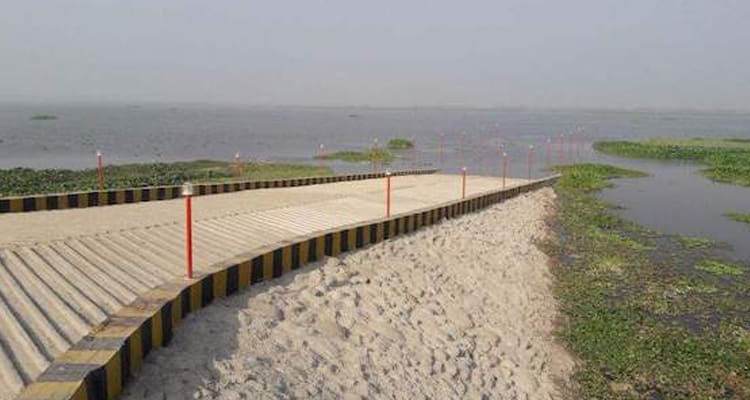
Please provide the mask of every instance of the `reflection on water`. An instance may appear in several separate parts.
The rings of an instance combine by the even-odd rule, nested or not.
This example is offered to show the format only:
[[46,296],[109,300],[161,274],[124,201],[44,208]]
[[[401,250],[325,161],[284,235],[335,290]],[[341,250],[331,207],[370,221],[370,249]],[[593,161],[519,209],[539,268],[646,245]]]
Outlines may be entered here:
[[632,160],[612,157],[598,156],[599,161],[624,167],[637,169],[652,174],[647,178],[623,179],[616,180],[616,187],[602,191],[601,198],[625,208],[616,212],[627,219],[663,233],[702,237],[729,244],[733,247],[729,254],[734,257],[742,259],[750,259],[750,226],[726,219],[722,214],[733,211],[750,212],[750,189],[730,184],[716,183],[705,178],[698,171],[702,166],[688,163],[659,162],[642,160]]

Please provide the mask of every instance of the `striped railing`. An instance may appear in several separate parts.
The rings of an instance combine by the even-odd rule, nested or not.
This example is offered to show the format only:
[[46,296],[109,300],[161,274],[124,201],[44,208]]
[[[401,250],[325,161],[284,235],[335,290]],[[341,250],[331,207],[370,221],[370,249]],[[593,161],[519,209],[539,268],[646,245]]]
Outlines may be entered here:
[[[93,207],[153,201],[169,200],[181,197],[182,186],[178,185],[116,189],[101,191],[91,191],[56,194],[47,194],[0,198],[0,214]],[[265,180],[255,180],[214,183],[200,183],[194,184],[194,195],[207,195],[259,189],[294,187],[330,183],[380,178],[385,177],[385,172],[379,173],[353,174],[342,175]],[[395,171],[391,175],[418,175],[436,173],[435,169]]]

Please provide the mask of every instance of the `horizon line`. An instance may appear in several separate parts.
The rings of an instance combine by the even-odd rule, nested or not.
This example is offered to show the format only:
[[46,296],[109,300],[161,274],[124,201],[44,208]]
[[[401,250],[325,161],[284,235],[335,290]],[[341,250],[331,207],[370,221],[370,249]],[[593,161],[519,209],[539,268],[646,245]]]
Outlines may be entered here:
[[517,105],[497,105],[489,106],[456,104],[430,105],[425,104],[408,106],[402,105],[340,104],[253,103],[233,102],[168,101],[164,100],[119,100],[107,99],[51,100],[47,99],[37,100],[18,100],[0,99],[0,105],[109,105],[118,105],[130,107],[149,106],[166,106],[170,107],[181,106],[204,106],[238,108],[276,108],[341,109],[402,110],[461,110],[484,111],[517,111],[540,112],[611,112],[634,113],[644,112],[653,113],[705,113],[750,114],[750,109],[682,107],[652,106],[611,107],[605,106],[539,106]]

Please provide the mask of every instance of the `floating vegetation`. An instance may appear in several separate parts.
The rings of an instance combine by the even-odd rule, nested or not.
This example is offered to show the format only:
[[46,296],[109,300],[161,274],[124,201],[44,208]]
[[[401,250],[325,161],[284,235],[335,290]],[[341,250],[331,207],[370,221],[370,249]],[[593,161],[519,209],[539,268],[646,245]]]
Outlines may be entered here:
[[686,236],[679,236],[678,240],[682,246],[688,249],[695,249],[708,248],[715,244],[712,240],[707,239],[703,238]]
[[750,304],[747,300],[750,284],[748,274],[742,274],[740,267],[723,261],[719,250],[713,243],[697,238],[683,238],[655,233],[614,215],[612,205],[596,197],[596,191],[612,185],[608,178],[645,176],[640,172],[603,165],[585,164],[555,168],[564,174],[556,185],[560,208],[556,218],[557,238],[544,244],[547,253],[559,260],[553,271],[556,276],[555,293],[565,318],[558,335],[581,360],[575,375],[579,388],[574,398],[619,399],[750,399]]
[[34,121],[47,120],[54,120],[58,119],[58,117],[54,115],[46,114],[40,114],[36,115],[33,115],[30,119]]
[[[233,162],[198,160],[197,161],[166,163],[149,163],[118,165],[111,165],[104,168],[105,181],[107,189],[169,185],[177,185],[186,181],[197,182],[215,182],[230,181],[237,178],[261,180],[290,178],[308,176],[324,176],[332,174],[332,170],[328,168],[306,165],[266,163],[248,163],[243,166],[241,178],[237,176],[238,170]],[[11,196],[96,190],[98,186],[96,169],[75,170],[57,169],[45,169],[39,170],[23,168],[0,170],[0,196]]]
[[371,149],[366,151],[341,151],[328,154],[318,155],[314,158],[328,160],[339,160],[347,162],[371,162],[390,163],[395,157],[391,152],[381,149]]
[[695,268],[703,271],[718,275],[742,275],[744,272],[744,270],[738,266],[734,264],[713,260],[704,260],[697,264],[696,264]]
[[410,149],[414,147],[414,145],[413,141],[407,139],[401,138],[395,138],[390,140],[389,141],[387,145],[388,149],[397,150]]
[[695,161],[709,166],[700,173],[712,180],[750,186],[750,142],[746,139],[709,139],[695,138],[693,139],[655,139],[638,142],[626,141],[602,141],[594,143],[594,148],[603,153],[635,158]]
[[732,212],[730,213],[725,213],[724,216],[732,220],[743,223],[750,224],[750,214],[746,213],[742,213]]
[[555,166],[551,169],[564,173],[564,179],[560,179],[560,185],[566,188],[575,188],[576,190],[591,191],[599,190],[614,186],[608,179],[621,178],[636,178],[649,176],[647,174],[639,171],[621,168],[609,165],[583,163],[574,165],[560,166]]

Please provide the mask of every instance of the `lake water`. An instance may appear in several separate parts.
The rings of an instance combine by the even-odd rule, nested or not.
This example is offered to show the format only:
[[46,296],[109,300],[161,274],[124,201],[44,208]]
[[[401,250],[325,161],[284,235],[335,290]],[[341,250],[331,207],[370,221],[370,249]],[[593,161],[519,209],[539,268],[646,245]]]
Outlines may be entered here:
[[[562,111],[448,109],[397,109],[297,107],[246,107],[183,105],[108,105],[74,104],[20,105],[0,104],[0,169],[21,166],[38,168],[53,167],[76,168],[93,167],[95,150],[101,149],[109,163],[187,160],[201,158],[230,160],[236,152],[249,159],[313,163],[320,144],[324,144],[327,151],[367,149],[377,137],[382,147],[392,137],[412,138],[418,146],[414,152],[405,152],[391,168],[416,167],[440,167],[449,172],[456,172],[465,164],[471,173],[499,175],[501,171],[500,152],[506,151],[510,158],[510,176],[526,177],[529,145],[535,145],[534,177],[542,176],[547,159],[547,138],[552,140],[549,157],[551,162],[588,160],[608,162],[647,171],[653,176],[643,179],[619,180],[619,188],[603,191],[603,197],[627,208],[624,215],[646,226],[663,232],[703,236],[732,244],[738,256],[750,258],[750,230],[742,224],[726,220],[720,215],[728,211],[750,211],[750,191],[745,188],[713,183],[695,173],[696,166],[632,160],[597,155],[589,144],[598,139],[639,139],[655,137],[750,137],[750,115],[726,113]],[[330,163],[338,172],[371,170],[370,164]],[[571,142],[566,138],[560,154],[557,134],[574,130],[578,125],[584,128]],[[53,114],[60,118],[53,121],[31,121],[34,114]]]
[[[641,138],[659,136],[693,137],[697,136],[736,137],[749,135],[750,114],[699,114],[677,113],[497,110],[435,109],[306,108],[302,107],[229,107],[186,105],[0,105],[0,168],[19,166],[84,168],[93,166],[95,150],[102,149],[107,161],[115,163],[158,160],[169,161],[201,158],[230,159],[238,152],[252,159],[311,162],[321,143],[330,151],[368,148],[377,137],[381,144],[394,137],[414,138],[417,144],[416,163],[420,165],[440,166],[440,133],[445,134],[442,167],[455,171],[465,164],[473,172],[500,173],[499,144],[510,155],[513,175],[526,176],[525,163],[530,143],[536,146],[536,166],[543,166],[546,156],[545,139],[552,138],[552,159],[557,157],[557,134],[582,126],[586,130],[575,138],[573,156],[587,157],[591,154],[588,145],[592,140],[607,138]],[[33,121],[29,118],[36,114],[54,114],[60,119],[52,121]],[[369,168],[344,163],[335,165],[339,170]],[[463,156],[460,151],[461,131],[466,131]],[[413,165],[410,153],[402,164]],[[564,153],[568,157],[569,143],[566,138]]]
[[616,187],[601,191],[602,198],[622,207],[617,213],[627,219],[635,221],[646,227],[665,233],[707,238],[731,245],[731,249],[725,252],[732,257],[742,259],[750,259],[750,227],[746,224],[727,219],[722,214],[733,211],[750,212],[750,189],[734,185],[714,182],[703,177],[699,172],[700,166],[690,163],[647,161],[597,155],[597,161],[629,168],[634,168],[651,174],[649,178],[616,179]]

